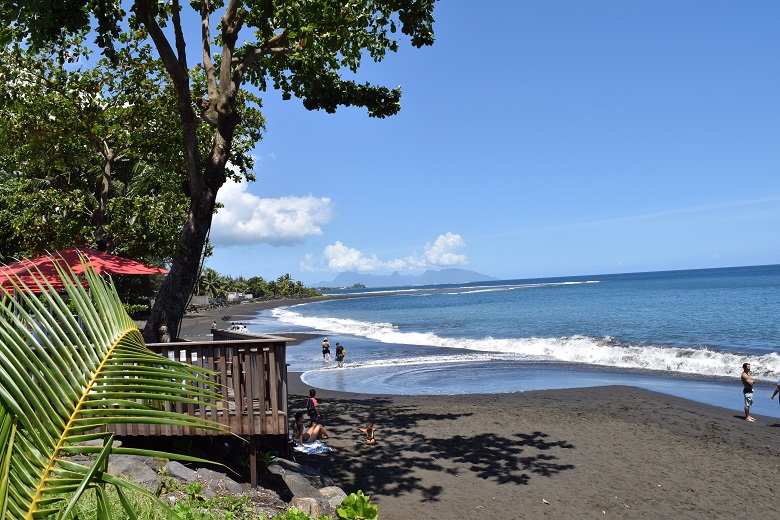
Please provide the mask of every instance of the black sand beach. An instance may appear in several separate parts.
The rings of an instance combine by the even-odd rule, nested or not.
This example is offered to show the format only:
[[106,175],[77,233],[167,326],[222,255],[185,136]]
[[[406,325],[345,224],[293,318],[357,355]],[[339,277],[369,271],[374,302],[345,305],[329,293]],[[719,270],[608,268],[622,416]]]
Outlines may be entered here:
[[[708,518],[777,517],[780,506],[780,420],[758,416],[756,424],[743,421],[741,410],[729,410],[630,387],[592,388],[515,393],[444,396],[399,396],[346,393],[317,389],[330,439],[325,442],[334,449],[332,453],[296,457],[299,462],[321,469],[347,492],[361,490],[372,497],[383,520],[462,518],[518,519],[523,518]],[[255,311],[286,303],[277,301],[246,304],[184,319],[182,337],[207,336],[212,321],[224,315],[253,315]],[[297,373],[289,373],[289,413],[304,409],[308,390]],[[368,420],[375,422],[377,444],[365,445],[358,429]],[[735,392],[740,394],[741,384],[735,380]]]

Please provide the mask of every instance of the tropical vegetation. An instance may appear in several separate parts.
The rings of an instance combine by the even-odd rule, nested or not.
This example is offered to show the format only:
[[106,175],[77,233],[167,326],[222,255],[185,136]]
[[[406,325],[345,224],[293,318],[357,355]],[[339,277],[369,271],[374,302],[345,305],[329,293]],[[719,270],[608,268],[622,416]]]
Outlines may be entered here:
[[[182,460],[201,460],[187,456],[114,446],[110,425],[125,423],[173,424],[208,429],[226,435],[222,426],[202,418],[170,411],[172,402],[199,403],[221,399],[211,372],[160,356],[147,349],[138,328],[126,313],[112,283],[99,277],[90,266],[85,266],[84,281],[65,268],[60,268],[60,276],[65,283],[65,296],[51,290],[36,294],[15,277],[13,294],[3,288],[0,300],[0,518],[69,518],[78,502],[88,493],[95,497],[97,519],[109,519],[114,517],[108,505],[107,488],[113,488],[126,512],[133,518],[133,508],[127,497],[127,491],[158,499],[141,488],[107,473],[108,455],[127,454],[164,457]],[[93,458],[91,465],[80,464],[71,458],[74,454],[87,454]],[[174,518],[174,511],[158,500],[157,509]]]
[[[401,90],[352,80],[365,58],[377,62],[398,49],[401,37],[417,48],[433,44],[433,0],[357,0],[349,3],[338,0],[231,0],[223,1],[195,0],[191,2],[146,0],[40,0],[33,2],[8,1],[0,5],[0,44],[21,42],[17,49],[44,50],[51,42],[62,43],[71,35],[81,35],[92,29],[96,43],[113,64],[120,64],[117,42],[124,31],[143,41],[150,40],[160,63],[153,75],[164,69],[175,93],[185,177],[183,190],[188,199],[187,215],[177,233],[170,271],[157,293],[155,305],[143,333],[148,341],[158,341],[163,329],[176,330],[198,275],[220,188],[233,174],[228,161],[241,175],[248,169],[235,152],[243,128],[252,146],[259,140],[261,119],[247,116],[259,110],[259,101],[248,100],[249,93],[278,89],[283,99],[299,98],[306,109],[333,113],[341,106],[366,107],[369,116],[382,118],[399,112]],[[197,65],[191,66],[193,49],[199,56]],[[195,72],[202,72],[204,81],[194,80]],[[206,148],[201,137],[207,128]]]
[[235,293],[250,294],[255,298],[276,298],[321,296],[318,291],[305,287],[302,282],[293,280],[289,274],[282,275],[278,279],[266,281],[263,277],[253,276],[248,279],[242,276],[236,277],[221,275],[213,269],[205,268],[198,277],[195,287],[195,294],[206,295],[216,299],[225,299],[228,293]]

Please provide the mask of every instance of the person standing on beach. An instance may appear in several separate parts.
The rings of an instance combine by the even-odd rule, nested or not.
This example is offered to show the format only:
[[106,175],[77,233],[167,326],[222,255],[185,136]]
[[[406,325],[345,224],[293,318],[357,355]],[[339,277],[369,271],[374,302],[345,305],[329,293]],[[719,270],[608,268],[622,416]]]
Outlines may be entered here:
[[750,415],[750,408],[753,403],[753,391],[754,379],[750,374],[750,363],[743,363],[743,372],[741,375],[741,380],[743,385],[745,420],[751,422],[755,422],[755,418]]
[[328,339],[329,338],[324,338],[322,343],[322,347],[323,361],[328,360],[330,360],[330,345]]
[[343,361],[345,354],[345,350],[343,346],[338,342],[336,344],[336,358],[338,365],[339,368],[343,368]]

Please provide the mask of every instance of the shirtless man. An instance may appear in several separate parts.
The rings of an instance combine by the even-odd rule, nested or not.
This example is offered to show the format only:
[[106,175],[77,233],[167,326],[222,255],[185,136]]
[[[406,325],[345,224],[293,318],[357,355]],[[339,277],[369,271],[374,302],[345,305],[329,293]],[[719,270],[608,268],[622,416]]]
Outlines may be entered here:
[[745,420],[751,422],[755,422],[755,418],[751,417],[749,412],[753,402],[753,391],[754,379],[750,374],[750,363],[743,363],[743,372],[741,375],[741,380],[743,385]]

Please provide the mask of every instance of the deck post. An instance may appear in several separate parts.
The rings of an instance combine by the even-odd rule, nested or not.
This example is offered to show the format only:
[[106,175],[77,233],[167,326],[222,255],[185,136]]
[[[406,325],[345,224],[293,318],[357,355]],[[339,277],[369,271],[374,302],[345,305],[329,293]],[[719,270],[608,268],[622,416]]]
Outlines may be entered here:
[[254,434],[249,437],[250,481],[252,488],[256,488],[258,484],[257,454],[257,438]]

